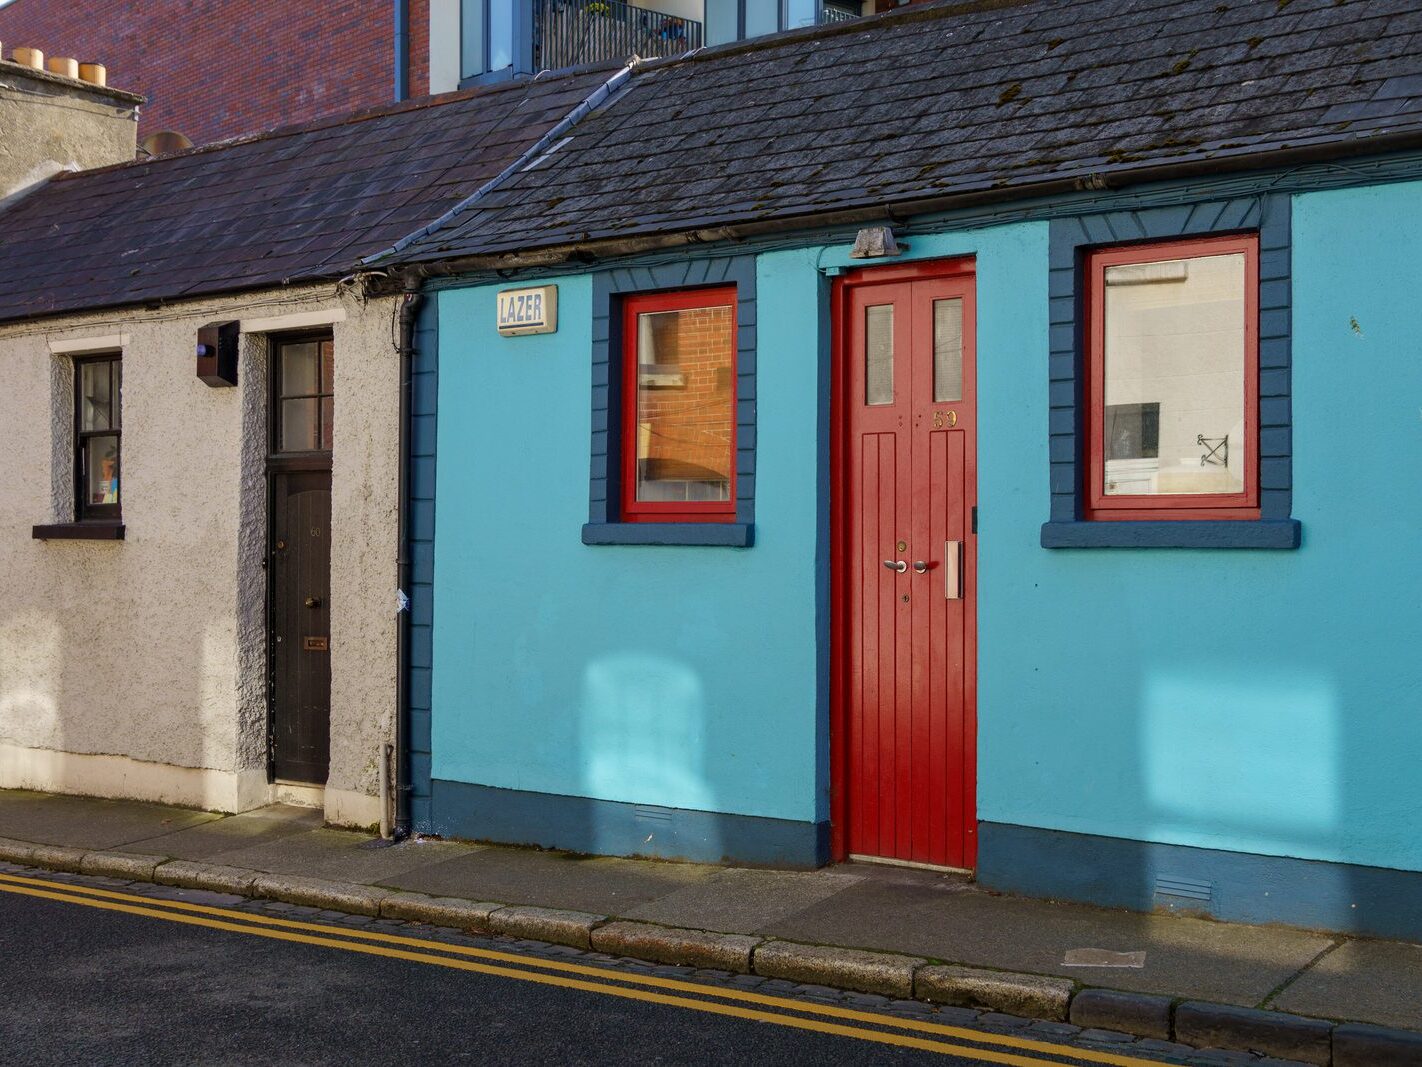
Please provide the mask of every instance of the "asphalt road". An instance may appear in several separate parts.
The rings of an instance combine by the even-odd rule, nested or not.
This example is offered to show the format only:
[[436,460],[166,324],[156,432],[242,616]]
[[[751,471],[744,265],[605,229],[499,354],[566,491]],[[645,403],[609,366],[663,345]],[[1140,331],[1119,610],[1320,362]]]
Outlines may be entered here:
[[[831,1064],[890,1063],[981,1064],[983,1060],[716,1014],[696,1008],[635,1001],[612,994],[453,969],[434,963],[360,953],[335,945],[307,944],[23,895],[0,891],[0,1063],[9,1064],[396,1064],[490,1063],[547,1064]],[[1038,1052],[1030,1062],[1067,1063]],[[441,954],[447,947],[430,941],[428,951]]]

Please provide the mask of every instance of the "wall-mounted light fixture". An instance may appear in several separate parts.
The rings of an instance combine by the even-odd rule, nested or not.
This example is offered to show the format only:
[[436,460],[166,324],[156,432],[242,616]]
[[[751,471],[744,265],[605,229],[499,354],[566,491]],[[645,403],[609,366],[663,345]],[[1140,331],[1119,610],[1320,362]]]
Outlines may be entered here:
[[237,382],[237,361],[240,330],[238,320],[210,323],[199,328],[196,349],[196,372],[199,379],[211,387],[235,386]]
[[881,258],[899,256],[906,246],[899,246],[891,227],[885,225],[863,228],[858,231],[853,247],[850,253],[850,258],[858,259]]

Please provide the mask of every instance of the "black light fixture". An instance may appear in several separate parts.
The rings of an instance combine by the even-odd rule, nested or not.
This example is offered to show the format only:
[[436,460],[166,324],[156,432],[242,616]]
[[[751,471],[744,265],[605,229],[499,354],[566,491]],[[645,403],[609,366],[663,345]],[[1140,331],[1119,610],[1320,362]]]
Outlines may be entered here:
[[196,372],[199,379],[211,387],[235,386],[237,382],[237,361],[240,330],[238,321],[212,322],[199,328],[196,349]]

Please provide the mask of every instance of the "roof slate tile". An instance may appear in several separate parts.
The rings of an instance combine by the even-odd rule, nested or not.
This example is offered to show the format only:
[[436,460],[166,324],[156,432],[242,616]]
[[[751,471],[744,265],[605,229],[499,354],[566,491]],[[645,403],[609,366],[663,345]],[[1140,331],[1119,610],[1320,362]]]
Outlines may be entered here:
[[344,275],[359,261],[440,215],[497,175],[616,70],[615,65],[415,102],[318,122],[150,160],[55,177],[0,211],[0,277],[26,281],[0,286],[0,321],[33,315],[121,305]]
[[654,230],[668,231],[1000,187],[1026,188],[1041,181],[1101,172],[1116,174],[1169,162],[1223,160],[1304,143],[1357,152],[1358,131],[1422,133],[1415,97],[1422,95],[1422,54],[1411,45],[1422,18],[1414,0],[1290,0],[1024,0],[1015,4],[940,4],[808,32],[793,32],[644,67],[613,102],[583,119],[556,170],[517,174],[489,199],[401,254],[408,261],[529,250]]

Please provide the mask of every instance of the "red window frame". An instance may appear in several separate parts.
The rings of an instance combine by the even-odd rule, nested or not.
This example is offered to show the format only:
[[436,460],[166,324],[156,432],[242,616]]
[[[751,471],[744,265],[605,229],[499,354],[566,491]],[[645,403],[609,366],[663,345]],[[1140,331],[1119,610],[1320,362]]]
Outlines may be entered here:
[[[737,385],[738,367],[737,290],[735,286],[628,295],[622,298],[622,403],[621,436],[622,472],[621,519],[625,522],[735,522],[737,501]],[[640,314],[691,310],[727,306],[731,309],[730,480],[727,500],[702,502],[650,502],[636,500],[637,471],[638,384],[637,321]]]
[[[1260,519],[1258,404],[1259,382],[1259,293],[1258,234],[1176,240],[1094,250],[1088,254],[1085,267],[1086,346],[1088,433],[1084,518],[1099,521],[1159,520]],[[1242,493],[1228,494],[1107,495],[1104,488],[1105,358],[1105,271],[1108,266],[1130,265],[1240,253],[1245,257],[1244,433],[1247,452]]]

